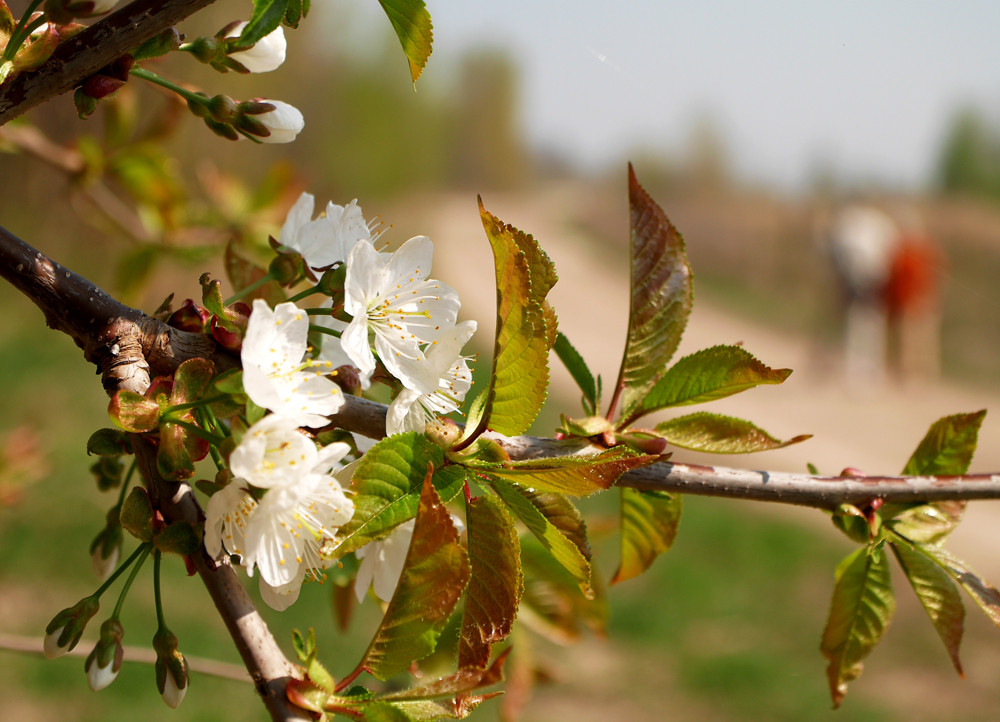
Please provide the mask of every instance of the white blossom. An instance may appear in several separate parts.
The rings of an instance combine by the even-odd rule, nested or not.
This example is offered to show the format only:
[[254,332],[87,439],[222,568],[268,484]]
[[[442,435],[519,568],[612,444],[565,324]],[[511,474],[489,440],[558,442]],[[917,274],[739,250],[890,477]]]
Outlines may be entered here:
[[[254,566],[259,570],[262,581],[276,592],[298,589],[305,577],[323,569],[326,562],[319,555],[319,551],[325,541],[332,539],[339,527],[347,523],[353,515],[354,506],[335,477],[311,472],[294,485],[272,488],[267,492],[250,518],[246,536],[247,553],[246,562],[248,569]],[[342,447],[341,456],[350,448],[343,444],[330,444]]]
[[304,127],[304,118],[301,112],[293,106],[282,101],[269,99],[264,99],[258,102],[267,103],[274,106],[273,110],[251,116],[257,121],[267,128],[270,134],[266,136],[256,136],[259,141],[270,144],[288,143],[293,141]]
[[355,556],[361,561],[355,580],[354,591],[359,602],[363,602],[368,589],[373,586],[374,592],[379,599],[388,602],[392,597],[403,569],[415,526],[415,518],[401,524],[388,536],[381,540],[371,542],[355,551]]
[[[359,602],[363,602],[368,589],[372,587],[376,596],[384,602],[390,601],[397,586],[403,570],[415,527],[415,519],[411,519],[396,527],[386,538],[371,542],[355,551],[355,555],[361,562],[355,580],[354,591]],[[465,526],[458,517],[451,515],[451,521],[460,530]]]
[[257,502],[250,493],[245,481],[236,479],[211,496],[205,509],[204,544],[207,552],[213,558],[218,558],[224,549],[227,554],[238,555],[245,559],[246,531],[250,517],[257,507]]
[[[355,507],[333,473],[350,449],[347,444],[333,443],[307,454],[304,462],[294,465],[295,471],[259,477],[272,484],[258,502],[251,494],[245,479],[238,478],[212,496],[206,508],[205,547],[210,556],[217,558],[225,547],[226,553],[239,555],[248,574],[252,576],[255,568],[260,571],[262,599],[280,612],[297,599],[300,586],[307,577],[315,577],[330,563],[319,556],[319,550],[353,515]],[[260,440],[275,441],[277,436],[251,436],[249,432],[231,456],[240,458],[236,468],[256,474],[267,464],[267,452],[260,458]],[[281,452],[273,450],[276,459],[285,459]],[[240,451],[244,444],[254,447],[249,451]]]
[[369,332],[374,336],[374,346],[387,370],[407,387],[427,394],[437,389],[438,377],[426,369],[422,345],[434,341],[444,332],[454,326],[460,305],[457,293],[444,283],[428,278],[434,248],[428,237],[418,236],[409,240],[392,254],[377,252],[371,243],[358,242],[348,256],[345,281],[345,311],[353,317],[341,336],[342,348],[364,375],[374,373],[375,361],[369,339]]
[[461,350],[477,329],[476,321],[465,321],[455,326],[430,345],[425,354],[425,365],[428,373],[437,376],[437,387],[428,394],[405,387],[391,403],[386,418],[386,433],[390,435],[410,431],[423,432],[426,425],[438,416],[450,414],[458,409],[472,383],[472,374],[468,366],[469,357],[461,356]]
[[[285,60],[287,44],[283,29],[280,24],[275,30],[259,40],[250,48],[229,53],[229,57],[237,61],[252,73],[270,72],[278,68]],[[228,33],[227,38],[239,37],[243,30],[247,26],[248,22],[241,22]]]
[[[253,402],[273,412],[293,419],[297,425],[316,427],[327,424],[326,417],[337,412],[344,402],[343,392],[334,382],[324,376],[312,361],[305,360],[309,320],[307,314],[291,303],[281,303],[272,311],[262,299],[255,299],[241,353],[244,389]],[[326,370],[333,368],[324,364]]]
[[362,240],[373,241],[372,230],[378,222],[366,223],[356,199],[344,206],[328,203],[323,214],[314,219],[315,197],[308,193],[303,193],[290,210],[280,232],[279,241],[282,245],[292,248],[301,254],[310,268],[323,269],[337,262],[345,262],[348,254],[357,242]]
[[289,417],[273,413],[263,418],[246,431],[240,443],[230,456],[230,468],[235,476],[245,480],[259,488],[270,488],[296,482],[306,470],[313,468],[316,464],[318,453],[315,443],[298,430],[296,422]]

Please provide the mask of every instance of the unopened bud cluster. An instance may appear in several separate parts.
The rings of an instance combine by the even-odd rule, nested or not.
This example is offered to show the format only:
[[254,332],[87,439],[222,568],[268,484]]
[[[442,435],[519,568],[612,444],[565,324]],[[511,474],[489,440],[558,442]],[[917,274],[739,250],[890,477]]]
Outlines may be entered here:
[[199,99],[188,99],[188,106],[195,115],[202,118],[207,126],[216,134],[230,140],[238,140],[243,136],[265,143],[285,143],[293,141],[304,126],[304,118],[299,110],[282,101],[260,99],[238,102],[225,95],[207,96],[201,95]]

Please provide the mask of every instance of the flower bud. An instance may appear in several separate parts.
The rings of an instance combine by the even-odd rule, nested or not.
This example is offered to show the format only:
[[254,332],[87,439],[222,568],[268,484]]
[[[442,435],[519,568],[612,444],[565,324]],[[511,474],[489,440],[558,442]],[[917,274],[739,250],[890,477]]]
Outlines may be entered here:
[[346,364],[336,368],[332,374],[332,378],[337,385],[341,388],[344,393],[359,396],[363,393],[360,372],[354,365]]
[[105,688],[116,679],[121,668],[123,653],[121,641],[124,635],[124,630],[117,618],[112,617],[102,624],[99,640],[85,662],[85,668],[90,688],[95,692]]
[[173,709],[177,708],[183,699],[187,689],[189,679],[188,674],[188,665],[183,655],[178,650],[178,641],[175,635],[167,628],[161,627],[153,637],[153,647],[157,655],[155,670],[157,687],[165,703]]
[[260,101],[251,101],[240,105],[241,114],[236,122],[237,128],[248,134],[257,137],[261,142],[274,144],[292,142],[304,126],[304,119],[300,111],[292,105],[276,100],[264,100]]
[[206,332],[206,325],[209,321],[211,316],[210,312],[206,309],[198,305],[191,299],[186,299],[180,308],[171,315],[167,320],[167,324],[178,329],[190,332],[198,333],[202,333]]
[[[190,98],[186,101],[189,109],[195,116],[206,119],[210,118],[210,111],[205,102],[201,102]],[[207,100],[208,96],[203,93],[197,93],[198,96]]]
[[181,49],[192,54],[200,61],[204,63],[209,63],[215,60],[219,52],[219,43],[215,38],[200,37],[184,45]]
[[72,607],[65,609],[58,613],[46,627],[46,636],[44,640],[44,653],[47,658],[53,659],[73,649],[79,641],[86,625],[99,609],[99,600],[92,596],[85,598]]
[[237,115],[237,103],[231,98],[221,94],[213,97],[209,102],[207,107],[212,118],[220,123],[228,124]]
[[[285,60],[287,45],[283,28],[280,26],[248,48],[228,52],[229,60],[234,60],[248,72],[253,73],[269,72],[278,68]],[[234,41],[228,44],[231,47],[236,45],[235,39],[240,35],[248,23],[242,22],[231,29],[225,37]]]
[[207,117],[203,120],[210,130],[217,135],[226,139],[235,141],[242,138],[230,124],[220,123]]
[[236,352],[240,351],[251,311],[250,307],[242,302],[238,302],[226,308],[226,321],[221,321],[218,315],[213,315],[211,325],[211,332],[216,341],[224,348],[229,351]]
[[92,541],[90,548],[92,565],[96,576],[102,580],[107,579],[118,563],[122,546],[123,538],[122,528],[118,520],[119,509],[117,506],[109,510],[107,524]]
[[318,285],[322,293],[333,298],[343,296],[346,277],[346,263],[336,263],[326,270],[321,277]]
[[303,257],[297,252],[290,253],[278,253],[269,265],[268,272],[276,283],[283,286],[291,286],[303,279],[307,271]]

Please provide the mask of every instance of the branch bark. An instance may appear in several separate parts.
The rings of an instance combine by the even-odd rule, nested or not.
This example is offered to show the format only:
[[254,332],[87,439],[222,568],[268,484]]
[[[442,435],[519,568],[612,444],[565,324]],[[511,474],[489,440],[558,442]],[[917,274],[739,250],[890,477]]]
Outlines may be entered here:
[[30,109],[56,96],[71,91],[85,79],[124,54],[210,4],[216,0],[136,0],[104,18],[58,46],[50,59],[35,71],[22,73],[0,86],[0,126],[5,124]]

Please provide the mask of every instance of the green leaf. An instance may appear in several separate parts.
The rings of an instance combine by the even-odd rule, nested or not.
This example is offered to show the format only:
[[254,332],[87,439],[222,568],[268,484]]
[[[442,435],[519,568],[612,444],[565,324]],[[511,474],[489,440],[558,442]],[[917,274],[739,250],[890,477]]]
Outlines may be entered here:
[[429,469],[422,488],[413,536],[400,579],[383,619],[360,665],[382,681],[407,669],[413,661],[421,659],[434,651],[438,637],[468,583],[470,573],[468,555],[460,542],[458,533],[432,484],[432,475]]
[[911,542],[926,544],[941,544],[960,522],[966,505],[965,501],[950,500],[914,506],[894,515],[888,522],[893,531]]
[[119,390],[114,394],[109,405],[109,416],[113,422],[126,431],[137,433],[149,432],[157,428],[159,422],[160,406],[154,401],[131,391]]
[[[157,467],[160,473],[165,479],[177,481],[188,479],[194,475],[194,465],[209,453],[209,442],[186,428],[166,421],[160,428],[159,437],[159,447],[157,453]],[[188,414],[180,418],[190,424],[197,425],[192,415]]]
[[442,719],[465,719],[484,701],[501,693],[497,692],[484,695],[459,695],[451,700],[414,700],[395,701],[391,704],[415,722],[429,722]]
[[440,448],[426,440],[422,434],[409,433],[395,435],[382,440],[368,451],[359,463],[352,477],[351,488],[354,493],[355,512],[350,522],[339,529],[331,545],[323,549],[323,555],[339,557],[387,534],[399,524],[413,517],[417,510],[424,478],[430,465],[439,470],[435,474],[435,485],[440,487],[441,495],[448,499],[453,497],[464,481],[464,472],[443,466],[443,453]]
[[244,28],[233,48],[247,48],[253,45],[278,27],[284,18],[289,0],[254,0],[254,10],[248,23]]
[[500,482],[490,487],[543,545],[561,566],[569,572],[586,597],[592,598],[590,558],[591,554],[586,535],[586,526],[578,511],[565,497],[553,493],[539,494],[514,485]]
[[288,0],[287,6],[284,14],[283,23],[296,29],[301,19],[307,15],[310,8],[310,0]]
[[614,427],[604,416],[591,416],[583,418],[571,419],[562,414],[560,428],[561,432],[568,436],[576,436],[584,438],[595,436],[614,431]]
[[958,674],[964,676],[959,656],[960,643],[963,635],[965,610],[956,586],[946,572],[932,560],[909,544],[901,540],[893,540],[892,549],[899,563],[946,649]]
[[202,546],[202,536],[190,522],[179,520],[172,523],[156,534],[153,540],[155,548],[165,552],[186,555],[195,554]]
[[966,414],[958,414],[942,418],[933,424],[907,463],[903,471],[904,475],[956,475],[966,473],[977,444],[978,432],[987,410],[982,410],[977,412]]
[[631,297],[627,339],[617,382],[611,416],[616,402],[621,402],[621,418],[628,418],[664,372],[667,364],[675,352],[688,319],[693,300],[692,275],[686,256],[683,239],[664,213],[639,184],[630,163],[629,169]]
[[667,407],[700,403],[716,400],[764,384],[781,384],[791,373],[791,369],[771,369],[741,347],[720,345],[705,349],[681,358],[662,376],[642,402],[639,411],[645,413]]
[[471,575],[465,601],[458,652],[459,668],[486,668],[491,654],[491,646],[507,637],[515,618],[523,589],[523,581],[520,565],[520,547],[513,520],[508,512],[491,496],[480,496],[467,505],[468,548],[471,568]]
[[940,547],[931,545],[916,545],[916,549],[941,567],[952,578],[962,586],[994,624],[1000,627],[1000,592],[988,582],[979,576],[964,563]]
[[431,54],[433,38],[431,16],[422,0],[379,0],[391,23],[400,41],[404,53],[408,60],[412,81],[415,85],[422,72]]
[[651,566],[658,556],[669,550],[677,534],[682,510],[682,496],[678,494],[622,488],[621,492],[621,562],[611,582],[615,584],[638,576]]
[[548,353],[555,340],[555,318],[544,298],[557,279],[551,262],[532,237],[501,221],[486,210],[479,199],[481,217],[494,254],[496,272],[498,303],[493,365],[482,424],[501,434],[512,436],[522,434],[531,425],[546,400],[549,377]]
[[510,651],[509,648],[501,653],[491,665],[478,668],[463,667],[453,674],[419,686],[383,695],[380,699],[398,701],[428,699],[438,697],[459,695],[463,696],[469,692],[504,681],[502,667]]
[[151,502],[146,491],[139,487],[133,487],[123,503],[119,518],[122,527],[142,542],[150,542],[153,537],[153,519],[154,515]]
[[102,428],[92,434],[87,443],[87,455],[114,456],[120,456],[132,453],[132,448],[127,434],[119,429],[107,428]]
[[562,332],[557,332],[557,337],[553,349],[583,393],[583,407],[586,414],[593,415],[597,413],[599,403],[597,383],[582,357]]
[[829,661],[827,672],[834,708],[838,707],[846,694],[847,683],[859,677],[862,671],[862,660],[871,652],[881,639],[895,610],[895,599],[891,584],[890,571],[882,544],[858,549],[838,565],[829,617],[822,636],[821,651]]
[[[903,469],[903,475],[960,475],[967,472],[978,441],[978,432],[987,411],[982,410],[974,413],[953,415],[941,418],[932,425]],[[886,505],[882,510],[883,517],[892,520],[891,525],[894,531],[912,542],[939,544],[955,529],[961,520],[966,504],[961,501],[943,501],[914,506],[900,505]]]
[[622,474],[630,470],[659,461],[659,456],[637,454],[624,447],[615,447],[593,455],[551,457],[509,462],[499,465],[491,465],[487,468],[490,475],[525,488],[576,496],[584,496],[610,488]]
[[748,453],[782,448],[808,439],[812,435],[800,435],[786,441],[778,440],[748,421],[732,417],[704,412],[699,412],[666,421],[656,426],[655,430],[665,438],[669,443],[682,448],[711,453]]
[[201,398],[211,385],[214,372],[214,366],[212,362],[204,358],[194,358],[184,361],[177,369],[174,376],[174,383],[170,399],[171,406],[189,403]]

